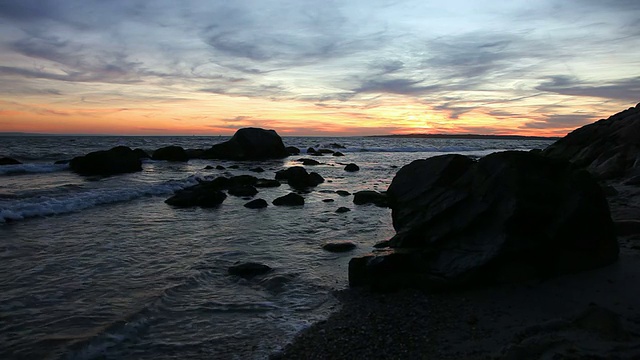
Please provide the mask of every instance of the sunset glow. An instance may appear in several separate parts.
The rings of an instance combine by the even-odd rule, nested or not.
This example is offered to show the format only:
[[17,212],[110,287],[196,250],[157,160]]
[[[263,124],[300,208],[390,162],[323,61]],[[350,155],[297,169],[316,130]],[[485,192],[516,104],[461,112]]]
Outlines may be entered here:
[[83,1],[28,1],[0,1],[0,132],[154,135],[227,135],[242,127],[254,126],[278,130],[283,135],[358,135],[424,133],[463,133],[561,136],[574,129],[640,102],[640,53],[638,49],[640,2],[619,0],[525,1],[351,1],[347,2],[275,1],[189,1],[185,2]]

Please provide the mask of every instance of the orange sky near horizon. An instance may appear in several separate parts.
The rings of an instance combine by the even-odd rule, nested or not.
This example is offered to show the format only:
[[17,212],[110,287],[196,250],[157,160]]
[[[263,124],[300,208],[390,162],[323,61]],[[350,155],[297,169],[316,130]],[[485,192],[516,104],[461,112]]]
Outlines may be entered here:
[[562,136],[579,127],[614,114],[640,102],[640,51],[637,47],[637,20],[640,15],[640,2],[614,2],[544,0],[536,3],[525,0],[476,2],[469,0],[434,1],[402,0],[391,3],[385,0],[337,2],[327,6],[305,1],[291,3],[283,0],[225,2],[191,1],[186,4],[161,3],[135,4],[122,0],[99,2],[41,0],[40,2],[0,2],[0,132],[24,132],[66,134],[175,135],[230,135],[243,126],[274,129],[282,135],[321,136],[350,136],[419,133],[437,133]]

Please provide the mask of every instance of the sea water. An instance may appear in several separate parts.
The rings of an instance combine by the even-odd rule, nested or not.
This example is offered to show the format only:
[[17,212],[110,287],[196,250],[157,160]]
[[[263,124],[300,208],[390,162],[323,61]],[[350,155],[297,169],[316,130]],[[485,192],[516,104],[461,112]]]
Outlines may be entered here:
[[[326,317],[339,306],[330,292],[348,287],[347,270],[349,258],[370,252],[374,244],[393,236],[390,210],[370,205],[353,205],[353,196],[340,196],[335,191],[386,190],[399,168],[411,161],[449,153],[480,157],[496,151],[543,148],[551,143],[545,140],[480,140],[348,137],[284,137],[285,145],[299,147],[303,153],[285,159],[255,162],[194,160],[184,163],[144,160],[142,172],[105,177],[82,177],[70,171],[67,165],[53,162],[120,145],[150,151],[168,145],[205,149],[228,138],[220,137],[10,136],[0,137],[0,155],[18,159],[24,164],[0,166],[0,359],[264,359],[290,341],[298,331]],[[275,207],[270,201],[294,190],[285,184],[277,188],[263,189],[253,198],[263,198],[271,205],[259,210],[242,207],[251,199],[229,196],[217,209],[174,208],[163,202],[176,191],[214,177],[246,174],[273,179],[277,170],[297,165],[308,147],[323,148],[336,144],[344,145],[344,157],[313,157],[323,164],[306,168],[319,173],[328,181],[304,193],[304,207]],[[248,261],[266,264],[275,270],[248,280],[227,274],[229,266]],[[350,240],[358,246],[353,252],[335,254],[322,250],[324,242]],[[345,163],[357,163],[359,172],[344,172]],[[353,211],[339,214],[334,211],[343,205]],[[250,171],[257,166],[264,168],[263,174]],[[226,170],[215,170],[221,164]]]

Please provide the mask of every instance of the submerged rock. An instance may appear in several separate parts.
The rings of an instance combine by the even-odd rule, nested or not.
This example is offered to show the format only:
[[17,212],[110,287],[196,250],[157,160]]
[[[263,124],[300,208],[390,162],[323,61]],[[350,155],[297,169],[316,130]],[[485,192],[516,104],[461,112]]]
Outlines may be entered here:
[[86,155],[73,158],[69,163],[70,168],[75,172],[82,175],[100,175],[104,176],[142,171],[142,163],[140,159],[139,154],[127,147],[123,146],[119,146],[106,151],[102,151],[92,152]]
[[8,157],[1,157],[0,160],[0,166],[5,165],[17,165],[22,164],[21,162],[12,158]]
[[178,207],[197,207],[209,208],[218,206],[226,199],[227,195],[223,192],[207,185],[196,185],[193,187],[187,188],[179,191],[165,201],[167,204]]
[[237,264],[232,266],[228,268],[228,273],[231,275],[235,275],[247,279],[252,278],[258,275],[264,274],[272,271],[272,268],[266,265],[258,263],[252,262],[246,262],[248,263]]
[[268,207],[268,203],[263,199],[256,199],[244,204],[244,207],[252,209],[257,209],[264,208]]
[[268,130],[257,128],[244,128],[238,130],[230,140],[213,146],[204,152],[203,157],[209,159],[248,160],[253,160],[276,159],[287,157],[289,154],[285,148],[281,138],[274,130]]
[[152,157],[153,160],[161,160],[179,162],[185,162],[189,160],[189,157],[187,153],[182,147],[178,146],[167,146],[154,151]]
[[250,185],[235,185],[231,187],[229,187],[228,192],[231,195],[241,197],[247,197],[255,196],[258,192],[258,190],[254,187]]
[[293,193],[290,193],[286,195],[281,197],[276,198],[272,203],[277,206],[299,206],[304,205],[304,198],[301,196],[297,194]]
[[376,191],[370,190],[362,190],[364,191],[359,191],[354,194],[353,202],[357,205],[369,204],[373,204],[380,207],[388,207],[388,200],[386,195],[382,193]]
[[505,282],[536,277],[546,277],[594,268],[614,262],[618,256],[618,246],[607,202],[601,189],[587,171],[574,169],[569,163],[526,152],[509,151],[489,155],[477,161],[460,155],[446,155],[412,162],[397,173],[387,192],[396,235],[386,244],[396,250],[389,254],[353,259],[350,265],[350,281],[353,285],[392,286],[453,287]]
[[322,248],[327,251],[332,252],[344,252],[352,250],[356,248],[356,244],[352,242],[348,241],[337,241],[333,242],[330,242],[323,245]]

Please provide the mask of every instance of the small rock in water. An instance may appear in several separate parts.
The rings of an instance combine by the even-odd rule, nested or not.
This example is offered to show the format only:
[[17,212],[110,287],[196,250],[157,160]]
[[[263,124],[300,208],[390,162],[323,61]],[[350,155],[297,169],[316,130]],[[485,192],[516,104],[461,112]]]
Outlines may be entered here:
[[228,268],[228,274],[233,275],[239,276],[243,278],[251,278],[258,275],[266,273],[272,270],[272,268],[266,265],[258,263],[252,262],[245,263],[234,265]]
[[339,207],[336,211],[336,213],[345,213],[350,211],[352,210],[346,207]]
[[208,165],[203,169],[205,170],[209,170],[214,169],[214,167],[210,165]]
[[253,196],[257,194],[258,190],[254,187],[250,185],[237,185],[229,188],[228,190],[228,194],[240,197],[247,196]]
[[265,171],[262,167],[256,167],[251,169],[250,170],[250,171],[258,173],[261,173]]
[[339,157],[344,156],[346,156],[341,152],[337,151],[333,153],[333,156]]
[[299,206],[304,205],[304,198],[301,196],[297,194],[293,193],[290,193],[286,195],[275,199],[272,203],[277,206]]
[[330,242],[323,245],[323,249],[330,252],[344,252],[349,251],[355,248],[356,248],[356,246],[353,242],[347,241],[339,241],[335,242]]
[[302,159],[302,165],[311,166],[318,165],[322,164],[316,160],[312,159]]
[[334,199],[323,199],[322,201],[326,203],[334,202]]
[[351,195],[351,193],[347,191],[343,190],[339,190],[335,192],[337,193],[337,194],[341,196],[347,196]]
[[225,167],[221,165],[218,165],[214,168],[216,168],[216,170],[226,170],[226,169]]
[[22,163],[12,158],[8,157],[4,157],[0,158],[0,165],[17,165],[22,164]]
[[349,163],[351,164],[346,165],[344,169],[346,171],[351,172],[355,172],[360,170],[359,166],[353,163]]
[[268,204],[264,199],[256,199],[244,204],[244,207],[252,209],[256,209],[265,208],[269,205]]

